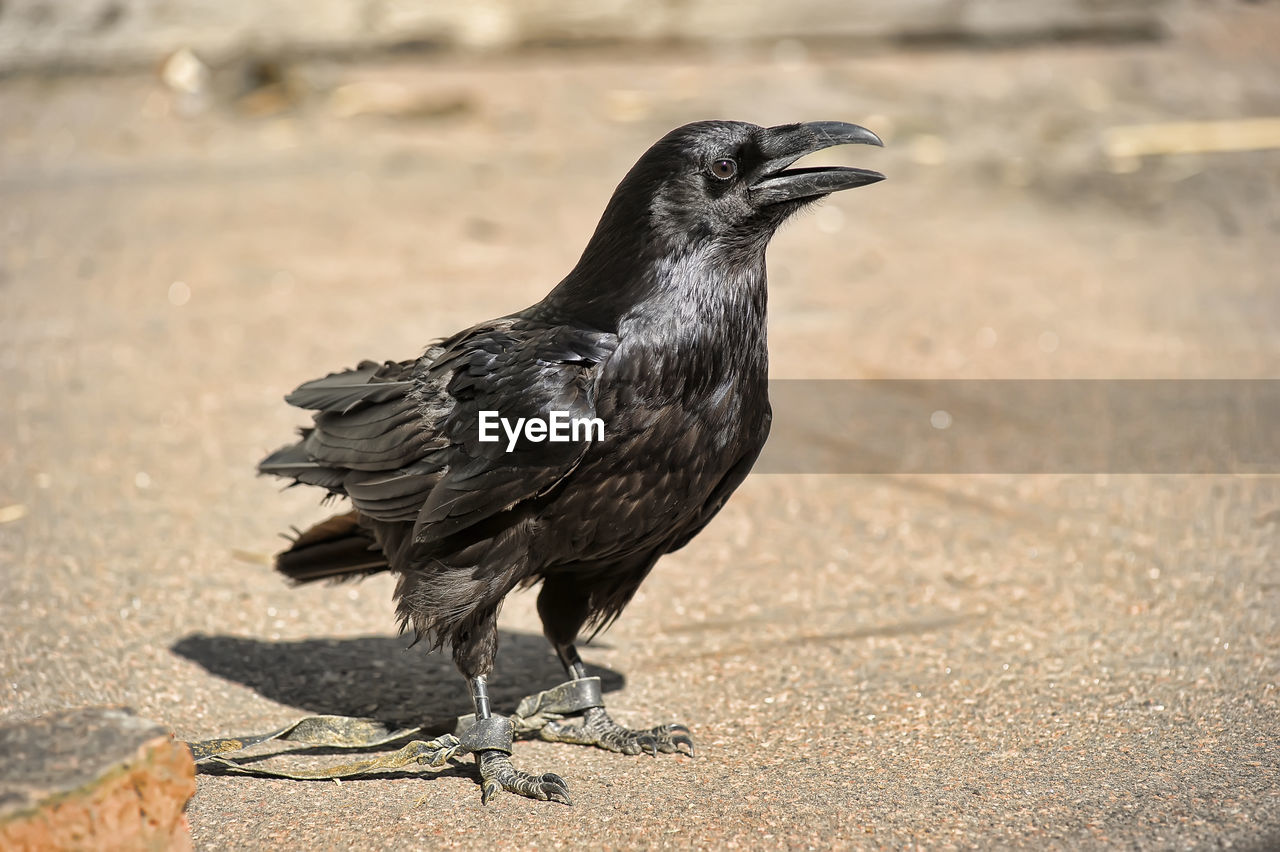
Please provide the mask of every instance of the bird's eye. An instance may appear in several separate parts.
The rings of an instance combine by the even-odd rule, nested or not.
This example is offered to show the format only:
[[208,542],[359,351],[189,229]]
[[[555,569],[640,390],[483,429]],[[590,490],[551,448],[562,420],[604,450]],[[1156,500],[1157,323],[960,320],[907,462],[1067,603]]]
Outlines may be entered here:
[[710,169],[711,174],[716,178],[722,180],[728,180],[736,175],[738,167],[735,160],[728,158],[721,158],[712,162]]

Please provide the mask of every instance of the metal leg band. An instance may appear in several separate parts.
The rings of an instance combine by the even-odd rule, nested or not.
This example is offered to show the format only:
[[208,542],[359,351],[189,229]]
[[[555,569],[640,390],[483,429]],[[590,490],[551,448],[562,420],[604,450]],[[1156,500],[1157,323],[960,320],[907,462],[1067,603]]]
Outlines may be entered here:
[[588,677],[565,682],[550,689],[522,699],[515,712],[522,730],[537,730],[544,726],[547,722],[603,705],[600,677]]
[[493,715],[483,720],[476,720],[460,734],[459,738],[463,747],[471,752],[488,751],[498,751],[511,755],[514,733],[514,727],[511,720],[503,716]]
[[[570,680],[548,690],[523,698],[509,719],[516,733],[523,734],[539,731],[550,722],[597,707],[603,707],[601,682],[599,676]],[[466,733],[475,723],[474,714],[458,717],[455,732],[466,744]]]

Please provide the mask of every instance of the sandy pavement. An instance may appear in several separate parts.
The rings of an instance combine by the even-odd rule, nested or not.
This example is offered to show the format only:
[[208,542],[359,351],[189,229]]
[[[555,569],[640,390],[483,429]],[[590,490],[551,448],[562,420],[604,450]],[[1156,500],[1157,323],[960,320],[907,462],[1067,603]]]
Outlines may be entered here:
[[[853,119],[883,133],[890,146],[825,155],[888,173],[888,182],[840,196],[787,226],[771,247],[771,369],[780,378],[1275,378],[1280,376],[1280,153],[1272,151],[1116,163],[1101,151],[1105,128],[1131,123],[1280,114],[1277,11],[1243,6],[1187,27],[1167,43],[976,52],[765,49],[694,55],[527,54],[506,59],[414,59],[300,68],[312,90],[294,110],[258,117],[222,100],[188,117],[151,77],[0,79],[0,673],[0,720],[68,707],[122,702],[190,739],[267,730],[306,713],[357,714],[404,722],[445,719],[468,708],[463,684],[445,658],[407,650],[392,628],[391,579],[292,591],[252,557],[275,549],[278,531],[322,517],[313,494],[254,477],[254,463],[302,421],[279,398],[300,381],[364,358],[411,358],[428,340],[535,301],[572,265],[615,182],[649,142],[680,122],[718,115],[766,124],[801,119]],[[505,796],[484,809],[470,760],[435,775],[314,783],[203,776],[188,812],[199,848],[648,847],[1263,847],[1280,842],[1278,655],[1280,651],[1280,477],[1113,475],[754,475],[704,535],[660,564],[620,623],[584,651],[620,720],[640,726],[678,719],[693,728],[698,757],[628,757],[541,741],[517,745],[518,766],[564,775],[576,800],[572,809]],[[506,604],[495,694],[498,709],[560,680],[528,593]],[[328,92],[348,83],[376,84],[421,108],[355,116]]]

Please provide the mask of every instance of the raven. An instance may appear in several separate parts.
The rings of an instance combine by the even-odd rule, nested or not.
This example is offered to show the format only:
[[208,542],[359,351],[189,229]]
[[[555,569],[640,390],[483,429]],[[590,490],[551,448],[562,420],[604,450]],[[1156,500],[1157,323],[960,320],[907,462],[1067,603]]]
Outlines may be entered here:
[[[539,732],[543,739],[593,745],[623,753],[693,751],[688,729],[680,724],[632,731],[613,722],[601,702],[598,679],[588,678],[574,644],[583,630],[601,630],[617,618],[659,558],[684,546],[709,523],[748,474],[764,444],[772,421],[767,386],[765,248],[777,228],[798,209],[833,192],[881,181],[881,173],[849,167],[788,168],[801,156],[839,144],[883,144],[873,132],[853,124],[827,121],[768,127],[729,121],[702,121],[675,129],[646,151],[617,187],[577,265],[543,300],[524,310],[470,328],[432,345],[416,360],[371,362],[300,385],[285,400],[316,414],[299,441],[267,456],[258,470],[349,498],[353,508],[302,532],[276,560],[277,569],[297,583],[395,571],[399,625],[436,648],[447,645],[472,691],[476,720],[461,745],[476,755],[485,803],[501,789],[537,799],[570,802],[565,781],[555,774],[530,775],[510,763],[513,724],[490,710],[486,684],[498,646],[497,617],[506,594],[541,582],[536,606],[546,635],[571,679],[555,691],[558,715]],[[569,440],[554,440],[556,423],[601,423]]]

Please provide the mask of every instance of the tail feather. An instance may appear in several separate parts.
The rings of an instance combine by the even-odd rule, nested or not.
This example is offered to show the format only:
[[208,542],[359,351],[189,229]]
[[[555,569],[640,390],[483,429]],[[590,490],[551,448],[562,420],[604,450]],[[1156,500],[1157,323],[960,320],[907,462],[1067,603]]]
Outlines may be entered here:
[[359,515],[353,511],[332,517],[299,534],[289,548],[276,556],[276,568],[296,584],[328,579],[338,581],[352,579],[387,570],[388,562],[369,530],[359,524]]
[[344,492],[344,482],[345,472],[330,465],[322,464],[314,460],[305,448],[305,441],[312,429],[303,429],[303,441],[282,447],[272,453],[260,462],[258,468],[259,473],[291,478],[297,483],[302,483],[318,486],[340,494]]

